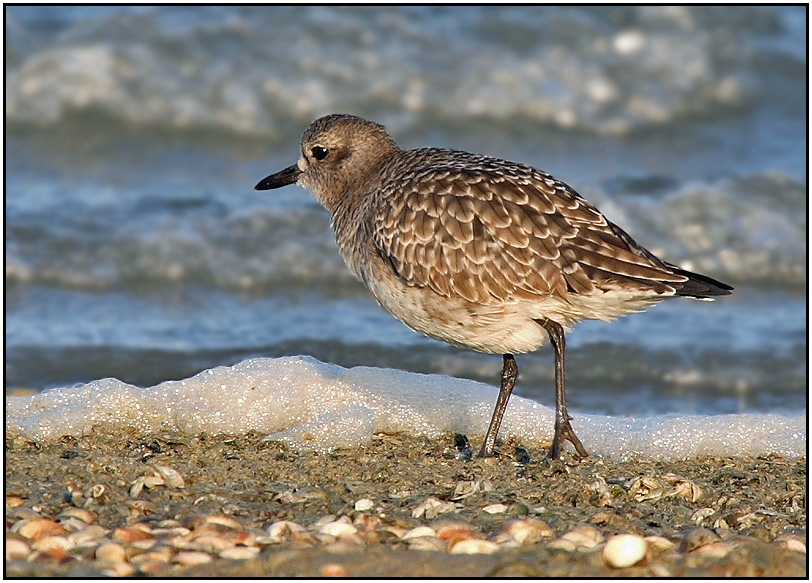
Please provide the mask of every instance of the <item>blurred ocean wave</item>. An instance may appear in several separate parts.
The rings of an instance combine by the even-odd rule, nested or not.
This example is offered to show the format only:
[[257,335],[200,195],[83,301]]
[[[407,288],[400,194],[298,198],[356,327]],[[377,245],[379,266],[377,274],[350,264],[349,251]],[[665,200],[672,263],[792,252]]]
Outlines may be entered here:
[[[113,201],[84,212],[74,207],[53,228],[42,230],[40,213],[13,213],[6,230],[6,284],[11,285],[38,285],[93,290],[190,284],[256,294],[295,289],[322,288],[328,281],[335,287],[324,293],[337,294],[336,285],[365,295],[343,263],[335,245],[327,214],[315,203],[297,208],[269,207],[247,211],[227,211],[214,203],[201,201],[171,204],[159,199],[143,199],[134,204]],[[766,174],[708,184],[687,183],[658,200],[638,199],[619,202],[606,195],[593,199],[603,212],[661,257],[688,269],[710,274],[730,283],[801,290],[806,282],[805,185],[783,174]]]
[[52,126],[83,112],[99,113],[139,127],[215,130],[243,135],[279,138],[290,119],[302,123],[328,111],[363,110],[395,129],[405,129],[422,119],[441,124],[473,119],[530,120],[554,127],[617,136],[752,106],[759,98],[759,79],[775,60],[804,71],[804,57],[772,41],[787,29],[781,12],[747,7],[734,11],[701,7],[648,7],[583,9],[474,7],[463,10],[434,7],[386,9],[322,7],[129,9],[124,19],[119,11],[61,11],[51,20],[39,18],[36,11],[19,7],[9,9],[7,24],[6,119],[12,126]]

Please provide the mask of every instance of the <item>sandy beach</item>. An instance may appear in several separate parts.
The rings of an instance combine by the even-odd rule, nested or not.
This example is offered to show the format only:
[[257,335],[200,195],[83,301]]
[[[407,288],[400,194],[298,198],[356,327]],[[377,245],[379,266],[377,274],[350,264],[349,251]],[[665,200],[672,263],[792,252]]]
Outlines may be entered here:
[[6,574],[10,576],[461,576],[794,576],[806,576],[806,461],[772,456],[753,458],[705,458],[672,462],[642,460],[619,462],[567,456],[561,461],[549,462],[543,444],[502,442],[498,458],[467,461],[458,454],[463,438],[449,434],[437,440],[398,435],[377,434],[369,446],[323,454],[297,452],[277,443],[262,443],[261,436],[96,435],[41,445],[20,437],[6,441]]

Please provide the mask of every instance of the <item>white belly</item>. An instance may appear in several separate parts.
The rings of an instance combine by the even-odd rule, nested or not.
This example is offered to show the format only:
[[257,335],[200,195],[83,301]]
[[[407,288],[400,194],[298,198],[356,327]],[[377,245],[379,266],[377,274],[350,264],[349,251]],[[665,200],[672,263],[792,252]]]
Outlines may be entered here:
[[519,354],[534,351],[548,341],[548,333],[536,320],[550,319],[562,325],[565,331],[570,331],[575,324],[585,319],[609,321],[617,317],[640,311],[660,301],[666,296],[615,291],[585,295],[572,294],[565,300],[553,295],[540,296],[536,299],[492,304],[475,304],[459,298],[445,298],[429,289],[408,286],[394,276],[379,280],[367,280],[367,284],[380,305],[396,318],[414,330],[432,338],[481,352],[499,354]]

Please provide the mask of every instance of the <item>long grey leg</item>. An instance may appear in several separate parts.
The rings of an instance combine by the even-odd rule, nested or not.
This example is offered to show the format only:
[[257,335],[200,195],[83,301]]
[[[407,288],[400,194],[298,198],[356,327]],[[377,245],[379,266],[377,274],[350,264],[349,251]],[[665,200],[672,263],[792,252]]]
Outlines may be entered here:
[[553,443],[548,456],[552,459],[559,459],[562,440],[570,441],[574,445],[577,452],[581,457],[587,457],[587,452],[576,435],[570,424],[571,417],[567,414],[565,390],[565,341],[563,328],[557,323],[550,320],[537,320],[545,329],[548,333],[555,350],[556,413],[555,420],[555,430]]
[[479,458],[492,456],[499,428],[511,394],[518,376],[518,369],[514,358],[512,354],[504,354],[500,390],[492,417],[481,449],[478,455]]

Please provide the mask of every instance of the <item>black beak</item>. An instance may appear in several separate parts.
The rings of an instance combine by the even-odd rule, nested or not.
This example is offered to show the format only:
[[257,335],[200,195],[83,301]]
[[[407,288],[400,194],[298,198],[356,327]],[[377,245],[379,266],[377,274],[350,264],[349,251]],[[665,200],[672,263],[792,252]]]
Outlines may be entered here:
[[263,179],[255,186],[255,190],[267,190],[279,188],[296,182],[299,176],[302,172],[296,164],[281,171],[271,175]]

